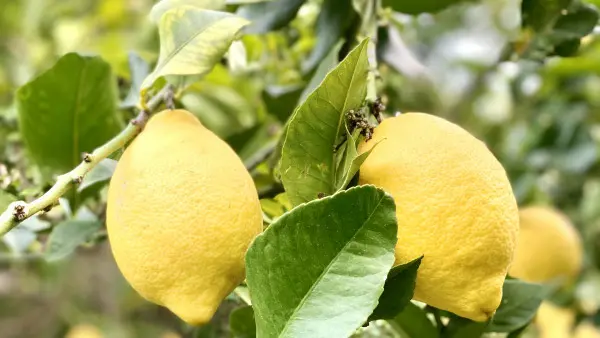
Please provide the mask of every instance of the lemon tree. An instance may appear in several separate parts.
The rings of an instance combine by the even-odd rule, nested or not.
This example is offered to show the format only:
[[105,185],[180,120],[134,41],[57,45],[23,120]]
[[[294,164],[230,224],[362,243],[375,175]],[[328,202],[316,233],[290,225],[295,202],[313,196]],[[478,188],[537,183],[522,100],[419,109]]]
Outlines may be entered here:
[[[38,46],[31,30],[16,40],[38,59],[35,71],[6,69],[15,82],[10,109],[0,114],[0,142],[7,149],[0,165],[0,233],[8,264],[23,268],[30,259],[55,275],[66,274],[66,264],[100,252],[114,269],[106,277],[100,263],[83,265],[81,271],[98,267],[98,274],[83,278],[89,283],[121,283],[102,294],[114,316],[93,316],[94,307],[62,306],[52,335],[72,337],[257,337],[322,338],[369,337],[441,338],[595,336],[600,305],[600,276],[593,264],[600,219],[598,110],[597,45],[598,10],[589,0],[512,1],[294,0],[160,1],[146,6],[139,22],[135,15],[145,5],[110,0],[93,5],[99,14],[82,23],[73,19],[47,35],[68,37]],[[488,42],[461,40],[459,32],[474,30]],[[39,12],[28,12],[29,21],[39,20],[39,30],[49,27]],[[64,285],[69,291],[78,278],[65,277],[51,286]],[[16,3],[0,7],[16,15],[26,10]],[[122,37],[139,51],[126,53],[119,46]],[[90,9],[80,4],[65,13],[84,13]],[[0,22],[0,36],[16,25]],[[27,290],[45,289],[37,283],[24,284]],[[126,38],[139,35],[145,43],[134,44]],[[97,50],[86,44],[91,41],[105,41]],[[461,60],[461,64],[446,63],[451,56]]]

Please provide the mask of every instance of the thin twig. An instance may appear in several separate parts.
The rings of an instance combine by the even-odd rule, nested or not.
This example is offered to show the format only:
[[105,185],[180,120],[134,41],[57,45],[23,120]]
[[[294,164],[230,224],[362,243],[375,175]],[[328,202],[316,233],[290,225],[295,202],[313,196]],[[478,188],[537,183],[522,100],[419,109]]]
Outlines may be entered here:
[[[0,236],[2,236],[18,225],[19,223],[41,211],[51,207],[57,202],[59,198],[67,192],[71,187],[80,183],[85,175],[102,160],[124,146],[138,134],[143,128],[149,117],[149,111],[145,110],[141,110],[137,116],[120,133],[103,145],[97,148],[91,153],[84,154],[82,162],[76,167],[67,173],[59,176],[53,186],[45,193],[40,197],[29,203],[22,201],[13,202],[8,207],[0,216]],[[171,86],[166,86],[147,102],[147,106],[150,111],[156,109],[165,98],[172,90]]]

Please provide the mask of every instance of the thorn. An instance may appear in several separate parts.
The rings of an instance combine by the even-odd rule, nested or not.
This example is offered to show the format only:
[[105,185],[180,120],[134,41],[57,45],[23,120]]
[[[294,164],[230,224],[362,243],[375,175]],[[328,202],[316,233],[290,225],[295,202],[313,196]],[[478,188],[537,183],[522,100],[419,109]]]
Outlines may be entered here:
[[92,155],[89,153],[83,153],[82,155],[83,161],[87,163],[91,163],[92,161]]

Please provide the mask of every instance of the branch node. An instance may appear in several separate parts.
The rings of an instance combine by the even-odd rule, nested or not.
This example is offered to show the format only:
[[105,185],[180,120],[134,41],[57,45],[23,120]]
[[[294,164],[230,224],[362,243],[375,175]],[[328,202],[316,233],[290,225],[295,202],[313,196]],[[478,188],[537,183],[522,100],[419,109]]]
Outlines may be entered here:
[[49,205],[42,210],[46,213],[47,213],[51,211],[53,207],[52,203],[51,205]]
[[131,120],[131,124],[139,128],[140,130],[144,128],[145,124],[147,121],[149,116],[149,112],[146,110],[141,110],[139,114],[135,118]]
[[92,155],[89,153],[86,152],[82,154],[83,161],[86,163],[91,163],[93,160]]
[[17,201],[12,204],[13,206],[13,212],[12,214],[14,218],[17,222],[20,222],[27,218],[26,217],[26,211],[27,203],[23,201]]
[[165,105],[169,110],[174,110],[175,108],[174,98],[175,96],[174,88],[170,85],[168,85],[165,92],[164,93],[164,97],[163,97]]
[[83,176],[79,175],[80,176],[74,176],[72,179],[72,183],[77,184],[78,184],[82,183],[83,179]]

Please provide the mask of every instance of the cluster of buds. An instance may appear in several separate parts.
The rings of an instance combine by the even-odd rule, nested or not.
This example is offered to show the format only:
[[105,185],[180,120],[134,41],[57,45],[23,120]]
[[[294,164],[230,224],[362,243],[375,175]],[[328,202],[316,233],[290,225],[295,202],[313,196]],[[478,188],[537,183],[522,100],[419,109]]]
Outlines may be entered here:
[[385,112],[386,107],[382,102],[381,98],[380,97],[370,104],[370,111],[372,115],[374,115],[377,120],[378,123],[381,123],[383,119],[381,114],[384,110]]
[[372,137],[374,127],[369,123],[364,113],[363,108],[357,111],[353,110],[349,110],[346,114],[346,118],[351,132],[356,129],[359,129],[361,134],[365,136],[366,140],[370,140]]

